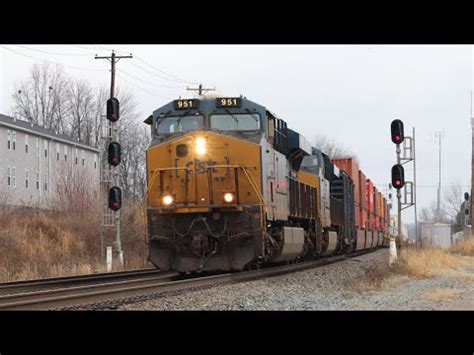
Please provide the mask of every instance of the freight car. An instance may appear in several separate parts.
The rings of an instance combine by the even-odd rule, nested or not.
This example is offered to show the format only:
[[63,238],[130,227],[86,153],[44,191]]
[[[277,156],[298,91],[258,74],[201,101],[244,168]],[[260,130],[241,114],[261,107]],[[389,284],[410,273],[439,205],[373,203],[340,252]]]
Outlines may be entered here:
[[378,196],[370,182],[352,163],[339,169],[325,153],[314,147],[299,133],[287,127],[287,123],[264,107],[243,97],[202,97],[175,100],[154,111],[145,122],[151,126],[152,141],[147,151],[147,238],[149,246],[149,259],[158,269],[188,272],[227,270],[241,270],[269,263],[283,263],[314,259],[323,256],[381,246],[387,233],[386,226],[375,222],[382,217],[374,209]]

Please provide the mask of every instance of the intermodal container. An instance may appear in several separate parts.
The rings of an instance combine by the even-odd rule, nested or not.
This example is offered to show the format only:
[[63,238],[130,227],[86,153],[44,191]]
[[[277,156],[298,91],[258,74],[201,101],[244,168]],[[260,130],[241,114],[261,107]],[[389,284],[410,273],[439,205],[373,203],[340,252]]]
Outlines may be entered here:
[[383,230],[383,224],[384,206],[383,202],[384,198],[383,195],[380,191],[378,195],[379,205],[379,213],[378,217],[379,225],[379,230]]
[[386,218],[386,199],[383,195],[382,198],[382,210],[381,208],[382,216],[382,230],[385,230]]
[[332,160],[333,164],[334,164],[340,169],[346,172],[350,176],[353,181],[354,185],[354,199],[356,206],[360,205],[360,192],[359,173],[359,168],[357,162],[351,158],[345,159],[336,159]]
[[355,204],[354,208],[355,228],[360,229],[362,228],[360,216],[360,207],[356,205]]
[[360,221],[359,225],[361,229],[367,229],[368,227],[368,212],[366,208],[361,207],[360,210]]
[[373,206],[374,200],[373,195],[374,187],[372,182],[369,178],[366,181],[366,193],[367,213],[368,213],[367,218],[367,225],[369,230],[372,230],[372,224],[373,222],[372,217],[374,210],[374,204]]
[[381,216],[383,220],[385,220],[386,210],[386,199],[383,195],[382,197],[381,212]]
[[361,208],[367,209],[367,192],[366,182],[367,180],[365,174],[360,170],[358,171],[359,185],[359,199]]
[[373,222],[372,223],[373,229],[371,230],[378,230],[379,226],[379,221],[378,219],[380,207],[379,204],[379,194],[378,189],[374,186],[373,191],[374,189],[373,198],[374,208],[372,218],[373,218]]

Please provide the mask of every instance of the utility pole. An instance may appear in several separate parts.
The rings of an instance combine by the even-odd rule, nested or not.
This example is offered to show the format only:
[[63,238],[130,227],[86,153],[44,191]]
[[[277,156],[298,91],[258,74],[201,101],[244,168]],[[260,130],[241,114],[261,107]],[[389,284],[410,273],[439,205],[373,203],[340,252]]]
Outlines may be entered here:
[[414,188],[413,192],[414,196],[414,208],[415,230],[415,244],[418,248],[419,244],[418,227],[417,211],[416,198],[416,160],[415,139],[415,127],[413,127],[412,130],[412,139],[413,161],[413,180]]
[[[112,233],[115,228],[114,254],[116,263],[121,270],[124,264],[123,257],[123,253],[121,244],[120,225],[120,209],[113,212],[107,207],[107,198],[102,198],[108,195],[113,182],[115,186],[119,186],[119,167],[111,167],[107,164],[107,160],[101,156],[101,203],[102,211],[101,234],[101,240],[103,240],[106,230],[110,230]],[[110,98],[114,98],[115,92],[115,82],[116,64],[121,59],[133,58],[131,54],[127,56],[117,56],[113,50],[110,56],[95,56],[95,59],[107,59],[111,64],[111,75]],[[104,140],[105,147],[108,147],[110,143],[119,141],[119,134],[118,123],[113,125],[111,121],[108,121],[107,128],[105,132],[101,123],[101,135]]]
[[470,202],[470,209],[469,213],[470,219],[470,223],[469,223],[472,227],[474,224],[474,214],[473,210],[474,206],[474,198],[472,197],[474,190],[474,119],[472,109],[472,90],[471,93],[471,117],[472,139],[472,145],[471,150],[472,150],[471,171],[471,181]]
[[204,88],[203,89],[202,84],[199,84],[198,88],[191,88],[187,87],[186,90],[189,91],[197,91],[199,96],[201,96],[203,92],[214,91],[215,91],[215,88]]
[[438,131],[436,132],[435,133],[435,138],[439,138],[439,180],[437,196],[437,205],[436,222],[438,222],[439,224],[440,218],[440,213],[441,193],[441,139],[443,135],[443,133],[439,131]]

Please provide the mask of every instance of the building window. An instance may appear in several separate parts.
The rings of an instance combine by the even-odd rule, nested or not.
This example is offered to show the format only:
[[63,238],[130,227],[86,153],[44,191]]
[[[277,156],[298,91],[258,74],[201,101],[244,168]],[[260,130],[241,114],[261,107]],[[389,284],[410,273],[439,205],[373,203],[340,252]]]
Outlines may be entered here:
[[29,173],[28,169],[25,169],[25,187],[28,188],[29,186]]
[[11,131],[9,130],[7,130],[7,149],[10,150],[11,148]]
[[48,186],[47,175],[44,175],[44,190],[46,191],[48,190]]
[[8,165],[7,170],[7,185],[10,186],[11,186],[11,169]]
[[97,167],[97,155],[94,155],[94,169],[98,168]]
[[39,177],[39,173],[40,172],[36,171],[36,189],[39,190],[40,184]]
[[12,134],[12,146],[13,150],[16,150],[16,132],[13,131]]
[[60,151],[59,143],[56,143],[56,150],[57,156],[57,160],[59,160],[60,156],[59,150]]
[[45,158],[48,158],[48,141],[46,140],[44,140],[44,150]]
[[82,164],[82,166],[86,166],[85,165],[84,150],[81,150]]
[[28,144],[28,136],[29,135],[25,134],[25,153],[28,154],[28,147],[29,149]]
[[14,166],[12,169],[12,186],[15,187],[16,187],[16,169]]
[[75,163],[77,166],[78,162],[78,148],[75,148]]
[[64,148],[64,156],[66,162],[67,160],[67,145],[65,145]]

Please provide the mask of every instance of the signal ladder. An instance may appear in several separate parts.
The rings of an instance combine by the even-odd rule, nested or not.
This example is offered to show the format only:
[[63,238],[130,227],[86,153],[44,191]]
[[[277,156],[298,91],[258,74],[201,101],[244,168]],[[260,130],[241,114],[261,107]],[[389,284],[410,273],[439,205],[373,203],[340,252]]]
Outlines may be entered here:
[[[113,138],[112,121],[106,120],[106,116],[104,114],[101,121],[101,139],[103,147],[101,150],[101,163],[100,184],[101,188],[102,196],[108,196],[108,192],[113,183],[114,179],[113,170],[109,163],[108,165],[106,154],[106,148]],[[114,211],[108,208],[107,198],[101,198],[102,218],[102,229],[110,227],[115,227],[115,216]]]

